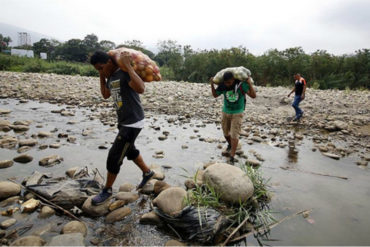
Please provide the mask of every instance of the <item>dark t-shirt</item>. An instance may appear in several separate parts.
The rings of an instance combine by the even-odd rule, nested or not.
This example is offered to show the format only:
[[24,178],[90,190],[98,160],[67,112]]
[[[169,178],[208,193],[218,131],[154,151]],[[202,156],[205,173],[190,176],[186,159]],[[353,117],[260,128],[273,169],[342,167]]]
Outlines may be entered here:
[[295,81],[295,95],[302,95],[303,89],[305,87],[303,86],[307,84],[306,83],[305,79],[301,77],[300,79]]
[[119,126],[132,124],[144,119],[144,113],[138,93],[133,90],[129,85],[130,77],[128,73],[123,71],[119,69],[111,75],[107,82],[106,86],[110,91],[112,97],[114,101],[116,107]]

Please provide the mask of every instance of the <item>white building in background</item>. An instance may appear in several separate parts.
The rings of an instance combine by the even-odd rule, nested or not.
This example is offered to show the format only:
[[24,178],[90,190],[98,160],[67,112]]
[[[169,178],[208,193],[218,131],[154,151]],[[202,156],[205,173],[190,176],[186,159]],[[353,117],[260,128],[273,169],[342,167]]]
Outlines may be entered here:
[[32,57],[33,59],[34,55],[34,52],[32,50],[16,49],[12,48],[11,51],[11,55],[21,56]]
[[40,58],[43,59],[47,59],[47,53],[40,53]]

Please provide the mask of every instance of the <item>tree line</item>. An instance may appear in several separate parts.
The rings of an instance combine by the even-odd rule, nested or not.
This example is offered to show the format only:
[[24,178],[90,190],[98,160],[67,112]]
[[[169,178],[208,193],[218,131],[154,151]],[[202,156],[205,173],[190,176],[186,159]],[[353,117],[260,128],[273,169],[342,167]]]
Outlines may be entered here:
[[91,54],[97,50],[106,51],[121,47],[126,47],[140,50],[160,65],[163,78],[167,80],[188,81],[201,83],[206,82],[220,70],[226,67],[244,66],[252,71],[252,75],[257,85],[268,86],[291,85],[293,73],[301,73],[308,83],[308,86],[321,89],[328,89],[332,88],[343,89],[348,88],[352,89],[365,88],[370,89],[370,49],[357,50],[353,54],[333,55],[324,50],[318,50],[310,54],[305,53],[301,47],[295,47],[282,50],[272,49],[259,56],[251,54],[246,47],[242,46],[219,50],[215,49],[194,50],[190,45],[182,45],[173,40],[158,41],[157,46],[158,50],[156,54],[146,48],[141,41],[137,40],[126,41],[122,44],[118,45],[108,40],[99,40],[95,34],[90,34],[81,39],[71,39],[65,42],[54,40],[42,39],[31,47],[37,56],[41,52],[47,53],[49,60],[56,61],[60,60],[87,63]]

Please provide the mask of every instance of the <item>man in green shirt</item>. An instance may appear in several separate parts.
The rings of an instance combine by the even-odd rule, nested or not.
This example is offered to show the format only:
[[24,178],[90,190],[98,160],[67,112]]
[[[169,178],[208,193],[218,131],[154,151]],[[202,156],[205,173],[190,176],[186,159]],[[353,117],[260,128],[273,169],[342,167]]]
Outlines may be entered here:
[[231,163],[234,163],[234,158],[239,139],[245,106],[246,98],[245,94],[252,98],[256,97],[255,91],[253,87],[251,78],[248,78],[247,81],[242,81],[235,79],[231,72],[225,72],[223,78],[223,82],[220,83],[216,90],[214,84],[213,78],[210,79],[211,87],[212,91],[212,95],[216,98],[222,94],[224,95],[224,101],[222,113],[222,127],[225,138],[228,143],[227,151],[229,152],[230,160]]

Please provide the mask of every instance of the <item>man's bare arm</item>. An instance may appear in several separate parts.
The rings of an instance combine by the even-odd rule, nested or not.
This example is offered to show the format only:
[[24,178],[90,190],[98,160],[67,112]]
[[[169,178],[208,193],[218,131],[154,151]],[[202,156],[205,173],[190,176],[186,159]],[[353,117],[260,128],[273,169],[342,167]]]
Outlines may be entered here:
[[106,86],[106,80],[104,76],[100,74],[100,87],[101,93],[104,99],[105,99],[109,98],[111,94],[110,93],[109,89]]
[[252,81],[250,77],[249,77],[247,81],[248,85],[249,85],[249,89],[247,93],[248,96],[252,98],[256,98],[256,93],[252,84]]
[[124,52],[121,56],[121,60],[123,64],[126,68],[131,80],[130,79],[129,85],[134,91],[140,94],[144,93],[145,89],[145,84],[143,80],[141,78],[135,71],[131,65],[131,63],[130,56],[128,52]]
[[214,86],[213,76],[212,78],[211,76],[210,80],[211,88],[213,97],[216,98],[219,96],[216,92],[216,90]]

